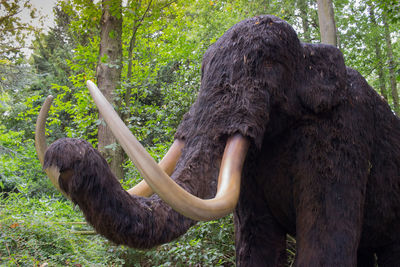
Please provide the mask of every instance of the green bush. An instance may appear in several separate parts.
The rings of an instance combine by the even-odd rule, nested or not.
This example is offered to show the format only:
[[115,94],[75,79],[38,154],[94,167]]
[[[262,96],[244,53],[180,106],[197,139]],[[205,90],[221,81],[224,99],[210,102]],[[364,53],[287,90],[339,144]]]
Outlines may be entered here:
[[1,233],[0,236],[0,262],[6,266],[29,266],[47,263],[51,266],[78,266],[74,264],[80,264],[84,266],[123,265],[124,260],[115,256],[114,250],[119,249],[99,235],[85,235],[92,230],[92,229],[84,223],[76,223],[84,221],[82,214],[69,202],[44,196],[37,198],[26,197],[21,193],[9,193],[7,196],[1,195],[0,224]]
[[29,266],[47,263],[51,266],[72,266],[79,264],[86,266],[175,266],[199,265],[204,266],[210,266],[233,265],[234,259],[233,230],[231,216],[218,221],[200,223],[189,230],[187,234],[175,241],[152,250],[142,251],[114,245],[99,235],[91,235],[92,229],[84,223],[76,223],[84,221],[83,216],[70,202],[45,196],[38,198],[27,197],[22,193],[1,194],[0,225],[0,262],[6,266]]
[[220,220],[200,223],[189,230],[188,233],[177,241],[166,245],[160,250],[158,254],[160,258],[155,263],[159,264],[168,259],[162,266],[233,266],[235,262],[234,233],[232,220],[232,216],[229,216]]
[[[205,222],[199,223],[191,228],[187,233],[177,240],[159,247],[155,249],[143,252],[141,256],[142,266],[234,266],[235,262],[234,251],[234,233],[232,219],[231,215],[217,221]],[[137,251],[131,251],[131,259],[137,258]]]
[[34,141],[30,139],[24,140],[24,131],[18,131],[6,130],[4,126],[0,125],[0,192],[22,192],[30,196],[45,194],[51,195],[58,194],[47,178],[46,180],[38,160],[34,147]]

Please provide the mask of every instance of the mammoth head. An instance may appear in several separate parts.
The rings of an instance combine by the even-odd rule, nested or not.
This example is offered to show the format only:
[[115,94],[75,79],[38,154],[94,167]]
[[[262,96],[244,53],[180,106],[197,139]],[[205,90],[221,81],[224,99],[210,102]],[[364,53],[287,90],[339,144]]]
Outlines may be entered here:
[[317,45],[301,43],[293,29],[288,23],[274,16],[258,16],[238,23],[230,29],[206,51],[203,59],[201,87],[197,100],[185,117],[175,137],[183,139],[196,133],[205,132],[217,139],[225,135],[229,136],[237,132],[252,139],[257,147],[261,146],[271,113],[284,112],[291,117],[304,112],[312,112],[316,113],[328,111],[342,100],[345,87],[346,70],[341,52],[334,47],[327,45]]
[[[239,197],[242,168],[247,169],[245,159],[249,147],[253,154],[261,147],[271,120],[281,117],[295,119],[298,114],[327,112],[341,101],[345,87],[345,67],[339,50],[329,46],[302,44],[293,29],[285,22],[273,16],[260,16],[237,23],[208,49],[203,58],[201,86],[197,100],[185,116],[177,131],[174,144],[161,163],[157,165],[124,124],[96,86],[89,80],[88,88],[103,117],[121,145],[146,180],[128,192],[140,196],[149,196],[154,191],[177,212],[194,220],[206,220],[218,218],[231,212],[235,207]],[[98,191],[90,190],[77,181],[86,177],[97,185],[90,188],[103,188],[101,192],[109,195],[109,201],[97,206],[102,219],[95,216],[92,222],[106,236],[117,215],[105,217],[108,212],[119,210],[133,218],[155,223],[148,211],[159,211],[169,222],[174,215],[154,198],[150,201],[139,198],[130,198],[107,169],[105,161],[101,166],[103,171],[87,172],[104,161],[83,142],[61,140],[47,148],[44,136],[44,123],[51,100],[45,102],[38,119],[36,133],[36,147],[40,160],[45,167],[48,175],[59,189],[81,207],[87,207],[87,213],[93,213],[94,207],[88,207],[87,201],[99,202]],[[84,200],[79,198],[86,189]],[[144,236],[135,232],[136,238]],[[108,176],[97,180],[96,176]],[[128,223],[129,232],[134,230]],[[114,204],[113,208],[103,206]],[[178,221],[185,221],[180,216]]]

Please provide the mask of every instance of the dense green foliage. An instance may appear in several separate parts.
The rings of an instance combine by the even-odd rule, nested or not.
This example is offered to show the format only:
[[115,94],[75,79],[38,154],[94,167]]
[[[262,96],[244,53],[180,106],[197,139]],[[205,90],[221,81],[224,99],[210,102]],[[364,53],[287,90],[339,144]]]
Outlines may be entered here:
[[[48,32],[38,32],[15,17],[20,9],[29,9],[32,17],[38,16],[28,1],[0,1],[0,32],[8,38],[14,37],[15,42],[0,44],[0,266],[36,266],[47,262],[51,266],[122,266],[234,266],[234,245],[232,217],[206,223],[199,223],[180,239],[152,250],[140,251],[112,244],[100,236],[92,234],[92,229],[84,223],[83,215],[58,193],[46,178],[37,159],[33,144],[34,126],[39,107],[47,95],[53,94],[55,99],[47,124],[49,142],[64,136],[82,138],[97,146],[97,111],[91,101],[85,86],[85,80],[94,79],[98,60],[100,36],[101,1],[77,0],[59,1],[54,9],[55,24]],[[230,1],[221,0],[159,1],[127,1],[123,8],[123,65],[121,82],[115,95],[118,110],[132,131],[158,161],[166,151],[172,140],[176,127],[196,97],[200,82],[201,59],[204,52],[221,34],[238,21],[259,14],[273,14],[286,20],[293,25],[302,40],[319,43],[318,21],[315,1],[308,0]],[[399,18],[393,10],[399,10],[398,1],[363,1],[337,0],[335,4],[336,23],[338,27],[339,47],[345,55],[347,65],[358,70],[382,94],[397,113],[392,90],[393,74],[396,87],[400,82],[400,47]],[[127,189],[141,178],[128,159],[124,164],[126,179],[122,182]],[[25,56],[20,50],[27,45],[23,42],[29,32],[34,34],[32,54]],[[288,247],[289,255],[292,260],[294,242],[290,241]],[[387,41],[388,35],[392,45],[392,60]]]
[[154,250],[140,251],[120,246],[116,246],[100,236],[94,235],[90,227],[83,222],[82,214],[68,202],[62,199],[43,195],[39,197],[31,198],[26,193],[11,193],[6,196],[2,195],[3,199],[1,205],[2,211],[0,219],[0,262],[8,266],[29,266],[47,263],[51,266],[76,266],[80,264],[84,266],[103,265],[112,266],[182,266],[195,265],[200,263],[204,266],[234,265],[234,246],[232,238],[231,216],[216,222],[200,223],[194,227],[183,237],[169,244],[161,246]]

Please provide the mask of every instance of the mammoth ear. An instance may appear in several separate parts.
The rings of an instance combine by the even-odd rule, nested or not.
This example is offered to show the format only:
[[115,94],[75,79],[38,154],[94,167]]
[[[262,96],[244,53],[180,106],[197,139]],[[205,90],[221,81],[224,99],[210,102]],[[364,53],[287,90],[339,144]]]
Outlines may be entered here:
[[304,78],[300,77],[302,80],[298,87],[297,94],[303,106],[311,110],[315,113],[325,112],[329,110],[341,102],[344,98],[346,87],[346,69],[342,53],[336,48],[330,45],[318,44],[303,44],[304,72]]

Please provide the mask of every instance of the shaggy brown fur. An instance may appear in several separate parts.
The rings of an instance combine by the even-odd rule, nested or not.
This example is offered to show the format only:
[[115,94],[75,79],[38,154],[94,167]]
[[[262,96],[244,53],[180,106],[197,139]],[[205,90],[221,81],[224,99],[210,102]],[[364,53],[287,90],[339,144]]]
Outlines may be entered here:
[[[219,162],[227,136],[239,132],[253,141],[244,167],[240,199],[235,214],[237,266],[283,266],[285,261],[285,234],[296,236],[297,244],[296,266],[374,266],[376,253],[379,266],[400,266],[400,122],[380,96],[369,86],[358,72],[345,67],[341,52],[334,47],[301,43],[292,28],[285,22],[273,16],[260,16],[237,23],[208,49],[203,59],[201,88],[197,100],[184,118],[175,136],[184,140],[186,144],[173,176],[187,190],[201,197],[210,197],[214,194]],[[82,141],[63,139],[52,145],[46,153],[46,166],[58,165],[65,174],[59,183],[83,211],[89,222],[102,234],[114,241],[132,246],[147,247],[171,240],[186,231],[194,222],[177,214],[155,196],[149,199],[133,197],[124,192],[109,170],[106,163],[95,150]]]

